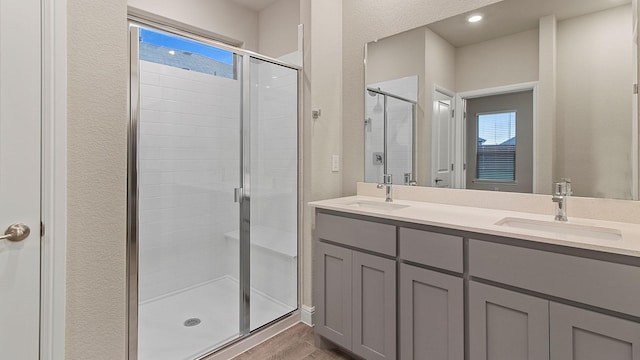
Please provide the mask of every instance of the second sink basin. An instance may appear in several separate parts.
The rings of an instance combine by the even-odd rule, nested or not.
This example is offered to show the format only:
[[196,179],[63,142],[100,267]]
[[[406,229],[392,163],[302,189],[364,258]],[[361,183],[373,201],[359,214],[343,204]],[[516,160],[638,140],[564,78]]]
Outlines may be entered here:
[[587,225],[558,222],[509,217],[506,217],[497,222],[495,225],[530,230],[545,232],[547,233],[561,235],[566,238],[572,239],[577,241],[589,239],[592,240],[602,240],[613,241],[622,239],[622,234],[620,230],[611,228],[602,227]]
[[358,200],[356,201],[350,202],[345,205],[350,206],[358,208],[376,210],[391,211],[409,207],[406,205],[392,203],[382,202],[362,200]]

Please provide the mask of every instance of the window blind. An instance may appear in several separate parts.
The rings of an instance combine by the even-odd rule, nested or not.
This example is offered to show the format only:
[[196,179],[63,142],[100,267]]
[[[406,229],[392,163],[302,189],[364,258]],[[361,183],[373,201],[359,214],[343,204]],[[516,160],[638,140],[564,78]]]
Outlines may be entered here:
[[477,132],[478,136],[476,154],[476,177],[478,180],[493,181],[515,181],[516,159],[516,112],[503,112],[501,113],[479,114],[477,118]]

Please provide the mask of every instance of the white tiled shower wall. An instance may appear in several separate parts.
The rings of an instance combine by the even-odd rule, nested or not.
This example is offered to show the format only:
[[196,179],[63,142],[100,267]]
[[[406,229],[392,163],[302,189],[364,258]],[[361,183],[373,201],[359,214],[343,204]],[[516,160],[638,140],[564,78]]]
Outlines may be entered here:
[[[241,85],[239,81],[149,62],[141,61],[141,108],[139,152],[140,169],[140,253],[139,290],[140,301],[144,301],[227,275],[238,279],[238,240],[239,207],[233,200],[233,189],[240,185],[240,127]],[[267,63],[256,61],[251,66],[252,87],[251,130],[251,287],[295,309],[297,301],[297,71]]]
[[220,277],[227,273],[229,256],[223,234],[238,229],[238,206],[233,200],[233,189],[239,185],[240,127],[240,81],[148,62],[141,60],[141,107],[139,143],[139,225],[139,299],[144,301]]

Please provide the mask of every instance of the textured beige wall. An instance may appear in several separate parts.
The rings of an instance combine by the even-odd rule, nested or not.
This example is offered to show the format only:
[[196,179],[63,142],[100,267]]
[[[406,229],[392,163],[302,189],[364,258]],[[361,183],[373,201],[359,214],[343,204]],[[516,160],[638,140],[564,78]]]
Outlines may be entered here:
[[425,57],[426,91],[431,91],[435,85],[442,87],[450,91],[455,91],[456,72],[455,67],[455,61],[456,49],[450,43],[426,27],[425,32],[425,50],[426,52]]
[[312,129],[314,125],[310,111],[312,102],[311,97],[311,75],[312,64],[311,47],[312,39],[311,26],[312,16],[311,12],[312,4],[312,0],[300,0],[300,20],[304,28],[303,71],[303,109],[304,109],[302,122],[303,132],[302,138],[303,154],[302,164],[303,178],[303,193],[300,206],[303,212],[302,237],[299,242],[300,247],[298,252],[302,255],[299,262],[299,298],[302,304],[309,307],[312,307],[312,252],[312,222],[315,215],[306,204],[314,197],[311,190],[312,176],[312,162],[310,156],[312,147],[311,143],[312,137]]
[[367,48],[367,60],[365,78],[365,84],[372,84],[390,80],[393,80],[409,76],[417,75],[421,83],[424,79],[425,45],[425,31],[422,27],[366,44]]
[[312,162],[311,187],[313,199],[318,199],[341,195],[342,186],[341,172],[331,172],[331,155],[342,155],[342,126],[341,111],[343,98],[342,93],[342,48],[341,44],[342,34],[342,0],[311,1],[311,72],[312,80],[311,85],[312,109],[322,109],[322,114],[318,119],[312,121],[311,134],[311,151],[310,158]]
[[[552,183],[554,176],[554,169],[556,146],[556,133],[555,129],[556,119],[556,77],[557,73],[556,58],[556,38],[557,22],[554,14],[540,19],[539,26],[539,68],[538,97],[536,121],[534,132],[534,187],[533,192],[539,194],[550,194],[552,190]],[[541,134],[548,134],[542,137]]]
[[490,40],[456,49],[456,92],[461,92],[529,82],[538,81],[538,48],[539,44],[538,29],[527,31]]
[[298,30],[297,28],[300,23],[300,0],[280,0],[259,12],[259,29],[258,33],[259,45],[259,53],[276,58],[294,52],[298,50]]
[[363,156],[364,146],[364,128],[361,123],[364,116],[364,74],[363,53],[364,45],[368,42],[421,26],[496,2],[496,0],[412,0],[396,1],[374,0],[349,0],[343,2],[343,38],[342,51],[343,55],[342,70],[343,75],[342,88],[343,97],[342,124],[344,155],[344,170],[342,178],[342,194],[347,195],[356,194],[356,181],[362,181],[364,174]]
[[229,39],[236,43],[241,43],[240,47],[254,51],[258,51],[258,12],[242,7],[228,0],[184,0],[178,1],[160,0],[128,0],[129,6],[185,24],[195,28],[202,29],[223,41]]
[[68,186],[67,294],[66,319],[66,358],[70,360],[113,360],[125,358],[126,334],[126,283],[125,273],[127,162],[127,84],[128,80],[126,0],[97,1],[68,0]]
[[[331,155],[342,155],[342,123],[341,112],[343,99],[342,94],[342,0],[325,0],[317,1],[303,2],[303,13],[307,12],[305,23],[306,28],[305,35],[305,85],[309,84],[305,97],[309,97],[310,107],[305,107],[305,148],[307,152],[305,156],[305,204],[310,201],[338,197],[342,195],[342,181],[341,172],[331,172]],[[305,213],[303,246],[302,305],[313,306],[311,293],[312,277],[311,265],[312,261],[312,212],[309,206],[304,206]],[[311,109],[322,109],[322,115],[317,119],[310,119]]]
[[558,22],[557,33],[557,121],[556,126],[558,139],[556,156],[558,177],[569,177],[574,180],[573,195],[622,199],[631,199],[631,102],[630,89],[632,85],[632,21],[631,4]]

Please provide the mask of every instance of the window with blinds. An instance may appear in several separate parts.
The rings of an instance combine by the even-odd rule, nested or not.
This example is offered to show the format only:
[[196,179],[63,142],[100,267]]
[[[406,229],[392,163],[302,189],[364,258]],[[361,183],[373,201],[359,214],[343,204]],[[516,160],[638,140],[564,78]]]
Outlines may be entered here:
[[516,111],[512,112],[505,112],[485,114],[479,114],[477,117],[477,133],[478,135],[476,153],[476,179],[482,181],[488,181],[511,182],[515,181],[516,157]]

